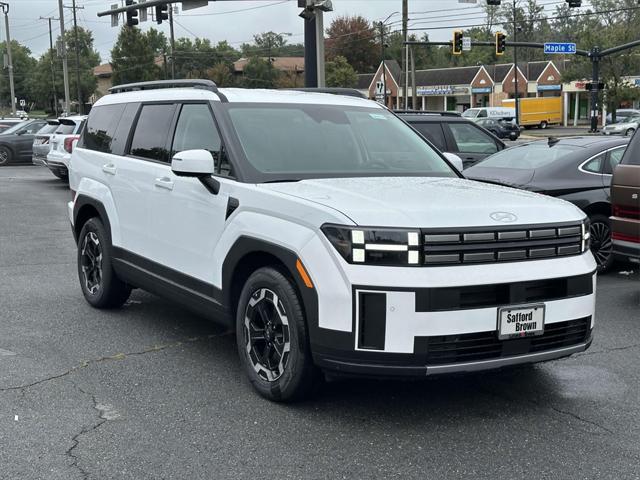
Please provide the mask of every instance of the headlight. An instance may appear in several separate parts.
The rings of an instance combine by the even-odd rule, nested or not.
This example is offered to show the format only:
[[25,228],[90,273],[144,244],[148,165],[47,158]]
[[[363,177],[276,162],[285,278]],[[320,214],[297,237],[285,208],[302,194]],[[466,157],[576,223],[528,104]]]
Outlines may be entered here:
[[581,249],[583,253],[590,249],[590,221],[586,217],[582,224],[581,233],[582,242],[581,243]]
[[326,224],[320,228],[341,256],[348,262],[354,264],[366,264],[396,266],[420,266],[420,230],[385,228],[370,228],[352,227]]

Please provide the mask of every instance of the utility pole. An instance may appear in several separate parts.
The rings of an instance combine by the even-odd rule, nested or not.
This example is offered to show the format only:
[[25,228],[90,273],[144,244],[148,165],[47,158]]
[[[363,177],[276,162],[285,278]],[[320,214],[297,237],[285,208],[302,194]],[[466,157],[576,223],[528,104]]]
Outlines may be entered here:
[[70,101],[69,82],[68,67],[66,47],[65,36],[64,11],[63,0],[58,0],[60,25],[60,53],[62,57],[65,100],[64,113],[69,114],[70,112]]
[[[408,80],[409,72],[409,46],[405,43],[402,69],[404,75],[403,96],[404,109],[408,109],[408,98],[409,100],[408,92],[409,78]],[[402,29],[403,43],[408,41],[408,0],[402,0]],[[413,109],[415,109],[415,105],[413,105]]]
[[386,72],[385,53],[384,34],[384,30],[385,26],[383,22],[380,22],[379,27],[380,27],[381,47],[381,51],[383,84],[383,92],[384,104],[387,108],[387,83]]
[[[414,49],[408,45],[407,46],[410,50],[411,74],[412,80],[411,78],[412,86],[412,105],[414,110],[417,110],[417,98],[416,79],[415,72],[416,74],[415,64]],[[419,107],[422,109],[422,106]]]
[[55,116],[58,117],[58,104],[56,88],[55,77],[54,54],[53,40],[52,31],[52,21],[58,20],[53,17],[44,17],[40,16],[39,19],[48,21],[49,32],[50,48],[50,61],[52,80],[52,89],[54,104],[54,108]]
[[169,15],[170,31],[170,46],[171,68],[171,76],[172,80],[175,79],[175,39],[174,32],[173,9],[173,5],[170,4],[168,11]]
[[323,22],[324,10],[318,8],[315,9],[316,23],[316,42],[317,78],[318,76],[317,85],[321,89],[326,86],[325,69],[325,59],[324,36],[324,24]]
[[9,11],[9,4],[5,2],[0,2],[1,7],[5,17],[6,39],[8,62],[10,89],[12,114],[16,115],[16,100],[15,95],[14,76],[12,58],[11,40],[10,35],[8,15]]
[[72,0],[73,17],[74,25],[75,52],[76,60],[76,74],[77,90],[78,104],[79,114],[82,115],[84,114],[84,107],[83,103],[80,76],[80,46],[78,36],[78,31],[76,10],[79,8],[83,9],[85,7],[76,7],[76,0]]
[[[515,112],[516,124],[520,125],[519,114],[519,103],[518,99],[519,95],[518,88],[518,74],[517,51],[517,47],[515,46],[513,47],[514,61],[514,73],[515,77],[514,90],[514,96]],[[516,17],[517,13],[516,6],[516,0],[513,0],[513,33],[514,43],[517,42],[517,21]]]
[[590,133],[597,133],[598,129],[598,117],[599,75],[600,53],[600,49],[598,46],[594,46],[591,50],[589,55],[592,63],[592,72],[591,97],[591,105],[590,128]]

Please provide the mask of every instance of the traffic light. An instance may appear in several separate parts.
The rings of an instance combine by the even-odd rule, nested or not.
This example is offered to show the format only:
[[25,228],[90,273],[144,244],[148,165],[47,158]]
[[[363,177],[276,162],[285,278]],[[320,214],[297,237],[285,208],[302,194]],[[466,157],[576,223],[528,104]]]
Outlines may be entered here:
[[506,35],[501,32],[496,32],[495,37],[495,51],[497,56],[500,56],[504,54],[506,47]]
[[161,24],[163,20],[168,20],[168,5],[166,4],[159,4],[161,5],[156,5],[155,10],[156,23]]
[[565,1],[569,4],[569,8],[577,8],[581,7],[581,0],[567,0]]
[[453,48],[452,53],[455,55],[460,55],[462,54],[463,42],[463,32],[459,30],[455,30],[457,31],[454,31],[453,40]]
[[[138,11],[137,9],[134,9],[126,11],[126,25],[130,27],[131,27],[135,26],[139,24],[138,15]],[[125,3],[126,6],[130,6],[135,4],[134,0],[126,0]]]

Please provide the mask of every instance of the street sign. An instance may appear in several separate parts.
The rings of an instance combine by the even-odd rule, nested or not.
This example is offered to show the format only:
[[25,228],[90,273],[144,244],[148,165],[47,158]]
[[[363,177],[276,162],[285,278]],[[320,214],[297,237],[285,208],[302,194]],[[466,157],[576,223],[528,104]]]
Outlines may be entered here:
[[[119,23],[119,14],[112,14],[111,17],[111,27],[117,27]],[[111,6],[111,10],[117,9],[120,6],[117,4],[112,4]]]
[[576,54],[576,43],[544,43],[544,54]]
[[462,50],[465,51],[470,51],[471,49],[471,38],[469,37],[463,37]]
[[26,105],[26,101],[24,99],[20,99],[20,102],[19,103],[21,107],[25,107]]
[[384,83],[383,81],[379,81],[377,82],[376,83],[376,87],[375,91],[376,97],[383,97],[384,95]]

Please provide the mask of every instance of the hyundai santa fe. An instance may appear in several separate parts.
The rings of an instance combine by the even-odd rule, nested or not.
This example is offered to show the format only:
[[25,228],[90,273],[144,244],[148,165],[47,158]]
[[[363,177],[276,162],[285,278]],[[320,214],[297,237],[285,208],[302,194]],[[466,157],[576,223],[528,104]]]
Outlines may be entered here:
[[218,89],[212,81],[189,80],[133,84],[115,87],[95,104],[71,160],[69,214],[77,244],[78,274],[84,298],[96,308],[116,308],[126,302],[133,288],[141,288],[179,302],[235,330],[240,360],[249,379],[258,392],[271,400],[290,401],[309,395],[325,374],[418,377],[455,372],[468,372],[548,360],[583,351],[591,344],[594,316],[596,263],[589,249],[589,228],[584,212],[567,202],[525,191],[466,180],[431,143],[378,103],[358,98],[312,92]]

